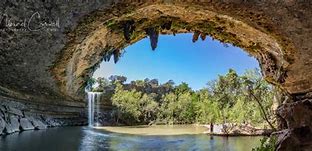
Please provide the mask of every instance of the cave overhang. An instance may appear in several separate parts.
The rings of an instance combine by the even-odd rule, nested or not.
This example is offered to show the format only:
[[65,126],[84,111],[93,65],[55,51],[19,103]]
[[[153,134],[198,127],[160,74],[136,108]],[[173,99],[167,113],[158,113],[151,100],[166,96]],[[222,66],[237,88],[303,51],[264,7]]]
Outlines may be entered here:
[[[112,8],[94,12],[84,18],[74,31],[67,34],[70,40],[64,48],[55,64],[51,69],[62,91],[74,98],[80,98],[85,86],[100,62],[104,59],[109,59],[111,55],[115,56],[115,60],[119,57],[124,48],[142,39],[151,34],[148,30],[161,34],[194,33],[193,41],[199,38],[204,39],[207,35],[223,43],[228,43],[241,48],[253,56],[259,61],[263,74],[268,81],[276,85],[283,83],[286,69],[292,62],[294,58],[289,54],[293,53],[291,48],[290,43],[285,44],[285,39],[272,34],[273,27],[266,25],[265,28],[255,28],[232,17],[216,12],[205,9],[200,6],[171,5],[161,4],[152,4],[154,5],[130,6],[123,6],[121,9],[118,5]],[[260,14],[258,19],[263,19]],[[265,22],[259,22],[259,24],[265,24]]]

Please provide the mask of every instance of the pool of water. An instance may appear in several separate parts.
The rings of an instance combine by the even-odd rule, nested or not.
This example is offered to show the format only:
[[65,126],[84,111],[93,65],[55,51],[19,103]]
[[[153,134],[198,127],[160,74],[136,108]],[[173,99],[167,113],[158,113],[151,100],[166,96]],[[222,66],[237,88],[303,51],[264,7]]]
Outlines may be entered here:
[[[67,127],[65,128],[51,128],[46,130],[34,131],[28,131],[0,137],[0,150],[3,151],[100,151],[105,150],[128,151],[136,151],[140,150],[147,151],[190,151],[236,151],[247,151],[258,145],[260,137],[225,137],[211,136],[204,134],[193,134],[189,133],[185,134],[182,133],[174,135],[172,131],[170,135],[158,135],[154,133],[153,135],[146,135],[146,130],[143,134],[130,134],[113,132],[112,130],[108,131],[103,128],[97,129],[86,127]],[[174,131],[174,127],[170,130]],[[171,128],[167,128],[167,131]]]

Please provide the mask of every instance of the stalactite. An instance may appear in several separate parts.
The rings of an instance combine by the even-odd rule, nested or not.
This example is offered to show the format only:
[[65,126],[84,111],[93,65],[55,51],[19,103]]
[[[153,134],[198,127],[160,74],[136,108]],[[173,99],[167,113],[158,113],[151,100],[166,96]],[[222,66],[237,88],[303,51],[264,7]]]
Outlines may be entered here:
[[158,41],[159,33],[155,28],[148,28],[146,29],[145,30],[146,34],[149,36],[151,44],[152,50],[155,50],[157,46]]
[[190,32],[191,31],[191,27],[190,26],[186,26],[185,29]]
[[160,27],[163,29],[170,30],[171,29],[172,21],[168,21],[170,22],[166,22]]
[[113,56],[114,51],[115,50],[112,49],[108,50],[104,53],[103,58],[103,59],[105,62],[109,62],[111,58],[112,54]]
[[127,41],[130,40],[131,35],[135,29],[135,25],[133,24],[136,23],[132,20],[127,20],[129,21],[125,21],[123,24],[123,30],[124,36]]
[[193,35],[192,43],[193,42],[194,43],[198,40],[200,33],[197,31],[195,31]]
[[200,37],[202,40],[203,42],[206,38],[207,34],[206,33],[202,33],[201,32]]
[[172,30],[173,36],[176,36],[177,31],[176,30]]
[[106,54],[104,54],[103,58],[105,62],[108,62],[110,59],[110,54],[109,56],[106,52]]
[[115,49],[113,53],[114,59],[114,63],[117,63],[118,62],[121,55],[120,50],[119,49]]

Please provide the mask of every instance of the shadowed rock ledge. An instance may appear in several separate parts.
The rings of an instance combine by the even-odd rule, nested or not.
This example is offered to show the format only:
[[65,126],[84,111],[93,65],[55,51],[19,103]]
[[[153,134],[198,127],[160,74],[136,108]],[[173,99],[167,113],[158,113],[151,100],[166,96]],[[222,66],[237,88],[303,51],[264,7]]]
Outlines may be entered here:
[[28,130],[35,130],[46,129],[47,127],[66,126],[79,126],[87,124],[86,114],[85,110],[84,105],[77,106],[78,103],[70,105],[50,104],[46,104],[36,103],[28,101],[15,100],[10,98],[0,96],[0,135],[9,134],[16,132]]

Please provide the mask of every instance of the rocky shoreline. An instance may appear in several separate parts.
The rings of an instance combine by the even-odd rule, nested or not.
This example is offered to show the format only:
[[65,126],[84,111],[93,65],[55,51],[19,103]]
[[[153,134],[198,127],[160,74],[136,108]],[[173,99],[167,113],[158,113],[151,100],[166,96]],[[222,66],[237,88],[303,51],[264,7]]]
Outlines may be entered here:
[[84,106],[78,106],[78,103],[69,105],[67,104],[58,104],[48,103],[39,105],[36,103],[27,103],[22,100],[4,97],[0,97],[0,135],[6,135],[18,132],[30,130],[39,130],[46,129],[50,127],[69,126],[80,126],[87,125],[87,121],[86,110]]
[[46,122],[41,118],[37,118],[29,116],[27,116],[21,111],[15,108],[14,108],[7,106],[0,106],[0,135],[7,134],[5,135],[10,134],[16,132],[24,131],[29,130],[36,130],[45,129],[48,127],[48,123]]
[[209,130],[204,133],[206,134],[220,136],[262,136],[266,135],[268,136],[273,133],[273,130],[271,129],[263,129],[252,126],[248,124],[247,124],[228,123],[224,124],[214,124],[212,129],[211,125],[201,125],[208,129]]

